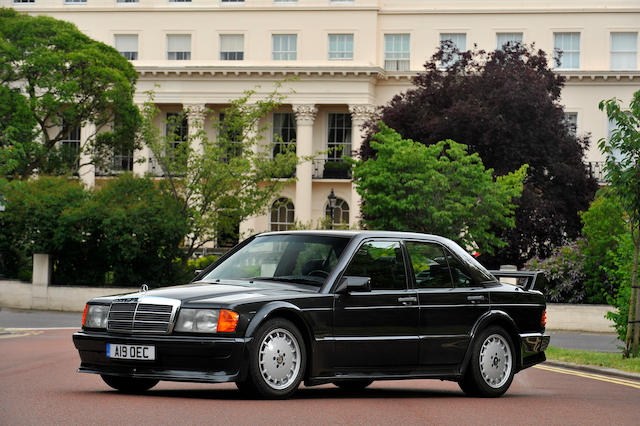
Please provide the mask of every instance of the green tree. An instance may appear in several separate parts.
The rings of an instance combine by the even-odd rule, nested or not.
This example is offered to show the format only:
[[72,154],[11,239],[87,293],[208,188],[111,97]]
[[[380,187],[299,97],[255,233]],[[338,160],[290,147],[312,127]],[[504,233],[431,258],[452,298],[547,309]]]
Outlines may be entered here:
[[[135,135],[139,120],[139,113],[132,101],[137,77],[134,67],[112,47],[87,37],[72,24],[45,16],[32,16],[18,13],[11,9],[0,9],[0,174],[26,178],[36,170],[43,174],[57,174],[77,171],[81,152],[85,154],[91,163],[103,166],[115,149],[134,149],[135,142],[131,135]],[[72,131],[89,123],[95,125],[95,133],[83,136],[84,142],[79,146],[60,147],[60,142],[69,138]]]
[[[159,111],[152,102],[153,98],[143,106],[142,139],[151,149],[167,181],[166,189],[181,206],[181,212],[189,226],[189,237],[185,244],[187,258],[203,245],[223,235],[234,233],[238,224],[249,217],[263,212],[285,184],[293,180],[278,178],[282,176],[291,176],[298,161],[293,144],[286,146],[272,158],[273,149],[265,144],[263,135],[270,128],[263,122],[264,117],[279,106],[283,96],[276,91],[258,99],[254,98],[255,90],[250,90],[238,99],[234,99],[222,112],[223,119],[214,121],[215,140],[210,140],[203,126],[203,120],[190,120],[191,127],[186,135],[175,131],[163,136],[153,121]],[[168,123],[170,128],[178,128],[190,111],[185,111],[183,115],[171,117]]]
[[[565,120],[562,106],[559,102],[565,78],[550,68],[545,52],[530,46],[509,44],[495,51],[472,50],[460,52],[448,41],[424,64],[425,70],[413,79],[414,87],[396,96],[380,110],[380,119],[406,138],[428,145],[449,139],[468,145],[470,152],[477,152],[485,165],[501,176],[526,164],[530,165],[515,215],[516,227],[503,229],[500,238],[509,243],[491,256],[482,255],[482,263],[496,267],[500,264],[509,263],[520,266],[534,255],[545,259],[554,249],[579,236],[581,227],[578,212],[586,210],[597,189],[597,184],[583,160],[589,144],[589,136],[579,137],[572,133]],[[374,156],[375,152],[365,140],[361,152],[363,160]],[[369,134],[375,133],[377,120],[368,122]]]
[[599,108],[605,111],[609,119],[616,123],[616,127],[612,132],[609,139],[603,138],[599,140],[599,146],[606,156],[606,160],[604,169],[606,177],[610,184],[608,193],[617,197],[620,201],[628,218],[631,239],[634,247],[631,278],[631,289],[628,321],[630,326],[626,335],[626,341],[625,356],[632,356],[637,357],[640,353],[640,286],[638,282],[638,261],[640,249],[640,91],[636,91],[633,96],[628,109],[622,109],[619,100],[614,98],[609,100],[600,102]]
[[434,233],[450,238],[466,246],[476,246],[486,253],[506,244],[491,230],[514,227],[514,200],[520,196],[528,165],[521,166],[517,171],[492,179],[493,170],[485,168],[478,154],[468,154],[466,146],[450,140],[443,141],[427,146],[411,140],[402,139],[398,133],[380,121],[380,131],[374,135],[370,143],[377,154],[375,159],[355,162],[354,179],[363,201],[364,224],[367,228]]
[[585,275],[584,286],[586,293],[586,302],[591,303],[606,303],[607,299],[614,296],[617,292],[620,283],[606,271],[612,271],[613,265],[609,253],[617,250],[619,238],[628,232],[626,217],[620,202],[615,196],[606,196],[606,190],[601,190],[596,197],[586,212],[581,213],[583,225],[582,234],[585,240],[580,246],[584,258],[581,266]]

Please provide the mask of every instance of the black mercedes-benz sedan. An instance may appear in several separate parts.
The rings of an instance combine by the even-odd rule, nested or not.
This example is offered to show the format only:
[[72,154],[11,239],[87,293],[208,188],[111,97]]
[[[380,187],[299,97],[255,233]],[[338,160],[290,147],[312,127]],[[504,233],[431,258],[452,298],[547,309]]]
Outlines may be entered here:
[[[550,336],[545,335],[545,302],[541,292],[534,290],[536,274],[511,273],[514,284],[502,283],[456,243],[438,236],[410,233],[362,231],[293,231],[263,233],[245,240],[186,285],[146,291],[146,285],[138,293],[90,299],[84,311],[82,330],[72,336],[81,359],[80,372],[99,374],[108,385],[123,392],[143,392],[162,380],[200,382],[235,382],[241,391],[263,398],[286,398],[295,392],[302,380],[307,385],[331,383],[348,390],[361,390],[376,380],[428,378],[456,381],[467,395],[495,397],[507,391],[516,372],[543,361]],[[525,285],[514,280],[526,278]]]

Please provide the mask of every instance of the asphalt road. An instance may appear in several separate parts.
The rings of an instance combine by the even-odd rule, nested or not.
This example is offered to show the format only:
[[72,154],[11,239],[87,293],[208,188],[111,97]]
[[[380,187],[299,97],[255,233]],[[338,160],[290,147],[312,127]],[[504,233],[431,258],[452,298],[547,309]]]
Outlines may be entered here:
[[[64,327],[79,328],[82,320],[82,313],[75,313],[46,311],[18,310],[6,308],[0,308],[0,329],[5,328],[55,328]],[[623,342],[619,341],[614,333],[604,334],[576,332],[572,333],[556,331],[550,331],[551,337],[551,345],[563,348],[572,349],[579,349],[606,352],[619,352],[618,347],[623,346]]]
[[0,423],[7,425],[97,424],[223,424],[227,425],[262,424],[473,424],[597,424],[636,425],[640,416],[640,383],[602,377],[576,372],[564,372],[545,366],[531,368],[517,374],[510,390],[503,397],[496,399],[465,398],[455,383],[425,380],[377,382],[360,394],[348,394],[331,385],[301,389],[293,399],[284,401],[260,401],[243,399],[233,384],[189,384],[162,382],[145,395],[123,395],[109,389],[97,375],[75,373],[80,361],[71,340],[72,330],[47,330],[0,336]]

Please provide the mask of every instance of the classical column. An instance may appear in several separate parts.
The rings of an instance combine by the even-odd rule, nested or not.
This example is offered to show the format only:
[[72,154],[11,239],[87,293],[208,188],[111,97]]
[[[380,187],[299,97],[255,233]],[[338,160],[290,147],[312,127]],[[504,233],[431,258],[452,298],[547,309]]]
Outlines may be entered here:
[[[133,153],[133,173],[137,176],[143,176],[147,174],[150,170],[151,165],[150,165],[152,154],[150,148],[144,143],[140,149],[135,149]],[[140,112],[142,113],[144,109],[144,103],[135,103]]]
[[204,121],[207,110],[204,104],[184,104],[183,106],[187,116],[189,138],[191,143],[191,147],[195,153],[202,154],[202,140],[200,132],[204,131]]
[[[296,198],[294,201],[296,220],[305,223],[309,223],[312,219],[312,174],[313,164],[312,160],[307,160],[298,164],[296,171],[297,182],[296,183]],[[306,157],[310,157],[313,153],[313,126],[317,110],[314,104],[298,104],[293,106],[293,111],[296,118],[296,153],[299,158]]]
[[[362,128],[363,124],[373,116],[376,110],[374,105],[368,104],[354,104],[349,106],[349,110],[352,116],[352,155],[356,158],[359,154],[363,137],[363,133]],[[357,192],[355,183],[352,182],[351,195],[349,222],[350,227],[354,227],[358,225],[361,218],[360,209],[361,198]]]
[[80,149],[81,149],[79,161],[80,166],[78,170],[78,174],[80,178],[87,187],[95,187],[95,179],[96,169],[95,164],[93,164],[91,156],[87,154],[86,149],[89,140],[96,137],[96,126],[92,123],[87,123],[81,128],[80,141]]

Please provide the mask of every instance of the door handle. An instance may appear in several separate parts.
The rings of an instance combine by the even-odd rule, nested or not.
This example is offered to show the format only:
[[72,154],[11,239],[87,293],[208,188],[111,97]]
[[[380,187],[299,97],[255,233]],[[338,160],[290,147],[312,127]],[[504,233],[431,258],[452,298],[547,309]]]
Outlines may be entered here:
[[407,305],[412,304],[417,302],[417,297],[413,296],[409,296],[411,297],[400,297],[396,300],[404,305]]
[[467,300],[473,302],[483,301],[485,300],[485,296],[483,295],[469,295],[471,296],[467,296]]

